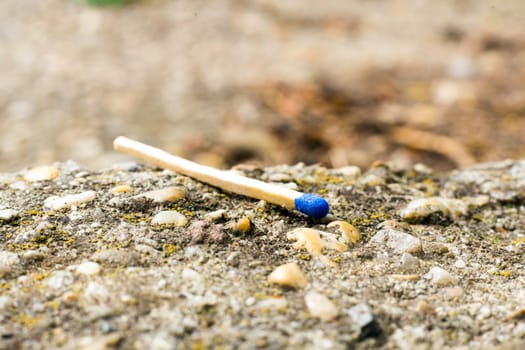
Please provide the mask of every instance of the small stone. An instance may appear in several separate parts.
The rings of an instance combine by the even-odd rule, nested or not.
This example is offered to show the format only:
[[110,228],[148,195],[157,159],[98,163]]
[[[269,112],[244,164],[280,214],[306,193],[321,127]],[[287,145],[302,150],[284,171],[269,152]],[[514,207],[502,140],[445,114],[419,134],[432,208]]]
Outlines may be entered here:
[[383,245],[388,249],[396,253],[401,253],[420,254],[422,251],[422,245],[420,239],[411,235],[407,233],[390,228],[385,228],[378,231],[372,238],[368,244]]
[[339,312],[337,308],[333,302],[323,294],[314,291],[310,291],[305,296],[305,303],[311,315],[320,319],[326,322],[330,321],[334,319],[338,316]]
[[7,311],[8,308],[12,306],[13,299],[8,296],[0,296],[0,310],[3,311]]
[[36,250],[30,249],[32,250],[28,250],[22,254],[22,259],[25,263],[29,263],[37,261],[43,260],[45,256],[44,252],[40,250]]
[[204,255],[204,251],[203,253],[202,249],[197,246],[188,246],[184,251],[184,256],[191,259],[194,258],[203,257]]
[[184,198],[186,196],[186,192],[183,187],[179,187],[173,186],[175,187],[167,187],[162,189],[150,191],[146,192],[134,197],[134,198],[138,198],[143,197],[151,199],[155,202],[160,203],[170,201],[177,201]]
[[6,251],[0,251],[0,277],[1,277],[8,274],[12,272],[15,267],[20,263],[20,259],[18,255],[18,254],[12,252]]
[[244,233],[242,234],[249,232],[251,228],[251,221],[249,217],[247,216],[242,218],[234,224],[232,226],[232,230],[239,233]]
[[273,173],[275,174],[270,174],[268,177],[268,181],[271,182],[277,183],[280,182],[289,182],[293,181],[293,177],[289,174],[283,173]]
[[338,227],[342,234],[341,241],[346,244],[353,244],[359,241],[361,237],[361,235],[358,229],[352,225],[345,221],[343,221],[337,220],[332,222],[327,225],[327,227],[334,227],[334,226]]
[[369,174],[359,180],[359,183],[364,186],[373,187],[378,186],[382,186],[386,185],[385,179],[375,174]]
[[[523,322],[519,322],[516,326],[512,331],[513,335],[514,335],[515,339],[523,339],[525,336],[525,325]],[[501,348],[497,350],[510,350],[515,349],[513,350],[522,349],[525,347],[525,341],[523,340],[518,340],[520,341],[516,341],[516,343],[515,347],[510,346],[507,348],[503,349]]]
[[416,281],[418,280],[420,276],[416,274],[392,274],[391,277],[397,280],[402,281]]
[[477,315],[477,319],[485,319],[489,318],[492,314],[492,311],[490,306],[488,305],[483,305],[479,310]]
[[363,327],[369,324],[374,320],[374,316],[372,313],[371,309],[368,305],[364,303],[360,303],[352,307],[348,310],[348,314],[355,324],[362,328]]
[[460,259],[458,259],[454,264],[455,267],[461,269],[465,268],[466,266],[466,262],[464,260]]
[[28,187],[27,183],[23,181],[18,181],[11,183],[9,186],[10,189],[21,191],[25,191]]
[[463,103],[467,102],[472,103],[476,102],[476,96],[473,87],[472,83],[468,81],[462,81],[450,79],[448,80],[440,80],[435,82],[432,87],[433,93],[433,100],[436,104],[444,106],[448,106],[453,105],[460,102]]
[[188,231],[191,236],[193,243],[201,243],[205,241],[214,242],[222,242],[226,237],[223,227],[221,225],[217,225],[205,220],[199,220],[194,222],[188,227]]
[[244,303],[246,306],[251,306],[255,305],[256,301],[256,298],[252,296],[251,296],[247,298],[246,299]]
[[117,185],[109,190],[111,193],[116,194],[131,192],[132,191],[132,187],[128,185]]
[[268,281],[275,284],[279,285],[283,287],[296,288],[302,288],[307,285],[307,281],[303,273],[297,263],[289,263],[278,266],[268,277]]
[[360,329],[360,333],[359,338],[362,339],[378,336],[383,332],[375,317],[369,305],[365,303],[360,303],[350,308],[347,312],[349,316],[352,320]]
[[449,76],[453,78],[464,79],[468,79],[474,77],[476,73],[476,68],[472,59],[469,57],[461,55],[462,56],[456,56],[451,59],[448,66],[448,72]]
[[436,312],[433,306],[428,303],[424,300],[420,300],[416,305],[415,307],[415,311],[422,316],[431,316],[435,315]]
[[444,293],[444,297],[448,300],[454,300],[460,298],[464,293],[463,289],[460,287],[447,287],[449,288],[444,288],[443,293]]
[[71,272],[62,270],[56,270],[50,274],[46,281],[46,286],[51,289],[56,290],[60,290],[69,286],[74,282],[74,277]]
[[123,337],[124,336],[120,334],[115,332],[108,335],[96,336],[88,336],[80,338],[75,338],[66,348],[70,349],[85,350],[107,350],[114,349],[116,345],[120,342]]
[[330,175],[337,175],[345,177],[345,178],[353,180],[357,178],[361,175],[361,169],[357,166],[346,166],[338,168],[329,170]]
[[188,221],[186,217],[182,214],[176,211],[168,210],[170,211],[162,211],[158,213],[152,218],[151,223],[153,225],[170,225],[174,226],[181,227],[186,225]]
[[54,210],[59,210],[67,208],[92,201],[96,198],[96,191],[87,191],[77,194],[68,195],[61,197],[54,196],[47,198],[44,202],[44,207]]
[[133,266],[139,263],[140,257],[137,251],[130,249],[104,249],[91,255],[90,260],[99,261],[97,262],[103,263],[104,266]]
[[216,222],[222,219],[226,216],[226,210],[222,209],[220,209],[208,213],[204,215],[204,218],[210,221]]
[[72,291],[67,291],[62,295],[61,300],[66,304],[72,304],[78,301],[78,294]]
[[17,211],[13,209],[2,209],[4,210],[0,210],[0,221],[4,221],[7,222],[12,220],[18,216],[19,215],[18,211]]
[[400,259],[400,265],[401,269],[408,271],[412,271],[416,270],[419,266],[419,258],[415,257],[409,253],[403,253]]
[[423,219],[434,214],[440,213],[453,219],[460,215],[466,215],[468,207],[463,201],[456,199],[440,197],[430,197],[428,198],[423,198],[412,201],[400,212],[401,217],[406,220],[416,220]]
[[24,180],[31,182],[36,182],[40,181],[53,180],[59,176],[59,170],[52,166],[39,166],[41,167],[36,167],[26,172],[24,176]]
[[287,300],[283,297],[272,297],[267,299],[259,301],[256,305],[257,308],[262,309],[277,310],[281,310],[285,309],[288,305],[288,304]]
[[293,245],[294,248],[299,249],[306,249],[311,256],[318,259],[327,266],[337,267],[336,263],[332,261],[326,256],[321,253],[324,248],[335,250],[341,253],[345,252],[348,248],[347,245],[339,241],[333,233],[321,231],[304,227],[300,227],[288,232],[286,236],[290,240],[296,241]]
[[99,273],[101,269],[100,265],[99,264],[95,262],[87,261],[88,262],[84,262],[77,266],[76,271],[77,273],[85,275],[95,275]]
[[231,266],[233,266],[235,267],[240,265],[240,253],[238,252],[231,252],[226,259],[226,263]]
[[432,169],[425,164],[420,163],[416,163],[413,167],[413,170],[419,173],[426,174],[428,174],[432,173]]
[[184,268],[182,272],[182,279],[186,281],[200,282],[202,281],[202,277],[201,274],[194,270],[189,268]]
[[453,276],[447,271],[440,267],[437,267],[437,266],[430,269],[426,276],[430,279],[432,283],[438,286],[442,286],[453,285],[457,284],[458,282],[457,278]]

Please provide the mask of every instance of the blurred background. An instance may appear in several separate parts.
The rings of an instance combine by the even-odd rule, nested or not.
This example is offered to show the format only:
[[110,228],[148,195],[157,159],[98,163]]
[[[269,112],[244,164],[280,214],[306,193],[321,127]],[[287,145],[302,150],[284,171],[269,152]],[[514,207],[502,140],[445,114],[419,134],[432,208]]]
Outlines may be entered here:
[[118,135],[125,135],[206,164],[225,168],[245,161],[265,165],[302,162],[338,167],[352,164],[365,167],[377,160],[390,161],[405,167],[420,161],[436,169],[449,169],[477,162],[525,157],[525,2],[521,0],[159,0],[131,1],[122,6],[93,6],[82,0],[1,0],[0,5],[0,172],[71,159],[91,168],[103,168],[128,158],[112,151],[112,140]]

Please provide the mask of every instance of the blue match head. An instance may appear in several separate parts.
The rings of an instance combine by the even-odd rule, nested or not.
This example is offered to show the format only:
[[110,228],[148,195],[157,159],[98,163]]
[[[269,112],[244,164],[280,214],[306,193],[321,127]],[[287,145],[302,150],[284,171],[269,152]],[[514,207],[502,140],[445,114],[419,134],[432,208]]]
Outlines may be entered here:
[[295,208],[299,211],[311,217],[320,219],[326,216],[329,210],[329,206],[326,200],[319,196],[311,194],[304,194],[294,200]]

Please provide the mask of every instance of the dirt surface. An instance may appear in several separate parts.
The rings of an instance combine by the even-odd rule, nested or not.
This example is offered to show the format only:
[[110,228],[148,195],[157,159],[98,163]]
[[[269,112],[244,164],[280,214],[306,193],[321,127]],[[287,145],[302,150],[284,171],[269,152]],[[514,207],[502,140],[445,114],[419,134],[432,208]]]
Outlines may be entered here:
[[[524,192],[525,162],[504,161],[439,174],[422,165],[404,170],[380,163],[361,174],[359,168],[349,167],[331,170],[317,166],[237,167],[239,173],[299,190],[323,195],[331,205],[330,215],[322,220],[312,220],[296,212],[224,192],[174,173],[126,162],[110,170],[90,171],[71,161],[43,169],[0,174],[0,348],[5,349],[254,349],[376,349],[519,349],[525,346],[523,249],[525,240]],[[269,274],[280,265],[296,261],[306,278],[308,285],[290,289],[268,281]],[[318,253],[292,240],[309,229],[316,229],[326,244]],[[339,219],[353,226],[360,234],[355,244],[345,238],[357,236],[333,226]],[[155,224],[161,211],[178,212],[171,226]]]
[[262,0],[174,1],[168,0],[136,1],[125,7],[95,8],[76,1],[2,0],[0,7],[0,170],[9,171],[70,158],[94,168],[103,168],[122,158],[111,151],[111,140],[122,133],[204,163],[227,167],[249,160],[267,164],[319,163],[333,168],[348,165],[368,166],[377,159],[390,160],[407,167],[421,160],[437,169],[449,169],[482,161],[524,158],[525,110],[524,70],[525,46],[525,3],[519,0],[493,1],[400,1],[284,1]]

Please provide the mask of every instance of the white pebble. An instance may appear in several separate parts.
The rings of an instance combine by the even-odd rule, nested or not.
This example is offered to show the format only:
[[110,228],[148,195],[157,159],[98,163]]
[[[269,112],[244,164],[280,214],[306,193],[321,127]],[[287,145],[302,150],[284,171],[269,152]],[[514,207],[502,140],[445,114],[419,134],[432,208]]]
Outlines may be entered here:
[[19,215],[18,211],[17,211],[13,209],[2,209],[4,210],[0,210],[0,221],[9,221],[15,218]]
[[371,309],[369,305],[365,303],[360,303],[348,309],[348,314],[354,323],[358,325],[361,328],[363,328],[370,324],[374,321],[374,316]]
[[127,185],[118,185],[116,186],[115,186],[109,190],[111,193],[116,194],[131,192],[133,190],[131,186]]
[[359,180],[359,183],[365,186],[373,187],[386,185],[385,179],[375,174],[369,174]]
[[432,88],[433,102],[439,105],[447,106],[455,104],[459,102],[472,101],[476,101],[475,91],[474,91],[472,83],[467,81],[461,81],[449,79],[450,80],[443,80],[437,81],[433,84]]
[[0,310],[3,311],[5,310],[6,311],[11,307],[13,302],[11,298],[8,296],[0,296]]
[[445,298],[449,300],[453,299],[457,299],[461,297],[464,293],[464,290],[460,287],[448,287],[443,290],[444,296]]
[[454,285],[458,283],[458,279],[450,274],[449,272],[440,267],[435,267],[431,268],[429,272],[427,273],[426,277],[430,279],[432,283],[438,286],[441,286]]
[[182,279],[186,281],[202,282],[202,278],[201,274],[194,270],[189,268],[184,268],[182,272]]
[[76,271],[77,273],[85,275],[95,275],[99,273],[101,269],[100,265],[97,263],[89,261],[85,262],[84,262],[77,266]]
[[483,305],[479,310],[477,316],[478,319],[485,319],[489,318],[492,314],[492,311],[490,305]]
[[185,197],[186,193],[185,189],[181,187],[177,187],[167,187],[162,189],[150,191],[141,194],[134,197],[137,198],[144,197],[152,199],[155,202],[160,202],[158,203],[169,201],[176,201],[181,199]]
[[409,203],[405,208],[401,210],[400,214],[403,219],[408,220],[424,218],[433,214],[440,213],[453,219],[459,215],[466,215],[468,207],[462,200],[439,197],[430,197],[428,198],[423,198],[415,200]]
[[290,263],[281,265],[274,270],[268,277],[268,281],[271,283],[277,284],[281,286],[293,288],[302,288],[307,285],[307,281],[304,275],[299,266],[295,263]]
[[359,167],[355,166],[346,166],[338,168],[337,168],[330,170],[329,171],[330,174],[343,176],[348,179],[355,179],[361,175],[361,170]]
[[29,262],[41,260],[45,257],[45,252],[40,250],[37,250],[31,249],[29,250],[28,250],[22,254],[22,260],[25,262]]
[[11,183],[9,186],[10,189],[22,191],[26,190],[28,187],[28,185],[23,181],[18,181]]
[[251,295],[250,297],[246,298],[245,303],[244,301],[246,307],[247,306],[251,306],[255,305],[256,301],[256,298],[252,297]]
[[202,250],[199,246],[193,245],[195,246],[189,246],[185,249],[184,254],[185,257],[188,258],[195,258],[202,257],[204,254]]
[[418,254],[422,252],[422,245],[420,239],[407,233],[389,228],[385,228],[378,231],[372,238],[369,243],[377,245],[384,245],[388,249],[393,251],[397,253],[403,253]]
[[448,72],[449,76],[453,78],[464,79],[468,79],[473,77],[476,73],[476,68],[472,59],[469,57],[461,55],[459,56],[453,57],[450,61],[448,65]]
[[285,309],[288,305],[288,304],[287,300],[283,297],[272,297],[267,299],[259,301],[256,305],[257,308],[262,309],[280,310]]
[[403,253],[400,259],[400,267],[405,270],[410,271],[416,270],[419,266],[419,262],[418,258],[415,257],[409,253]]
[[57,168],[50,166],[42,166],[31,169],[24,174],[24,180],[29,182],[33,182],[51,180],[55,179],[59,176],[59,172]]
[[454,266],[461,269],[466,267],[466,262],[464,260],[460,259],[458,259],[454,264]]
[[226,214],[226,210],[222,209],[220,209],[208,213],[204,215],[204,218],[211,221],[218,221],[224,218]]
[[95,199],[96,195],[96,191],[88,191],[77,194],[67,195],[62,197],[54,196],[47,198],[44,202],[44,207],[54,210],[60,210],[66,208],[70,208],[70,207],[89,202]]
[[71,272],[63,270],[58,270],[53,272],[52,272],[46,281],[46,286],[51,289],[58,290],[62,289],[69,286],[70,285],[74,282],[74,277]]
[[169,210],[171,211],[162,211],[158,213],[152,218],[151,223],[153,225],[172,225],[180,227],[186,225],[188,221],[186,217],[182,214],[178,212]]
[[320,319],[323,321],[330,321],[337,317],[339,313],[338,309],[332,301],[322,294],[312,291],[305,295],[305,303],[311,315]]
[[20,263],[20,259],[18,255],[18,254],[12,252],[6,251],[0,251],[0,277],[11,272],[15,266],[19,264]]

